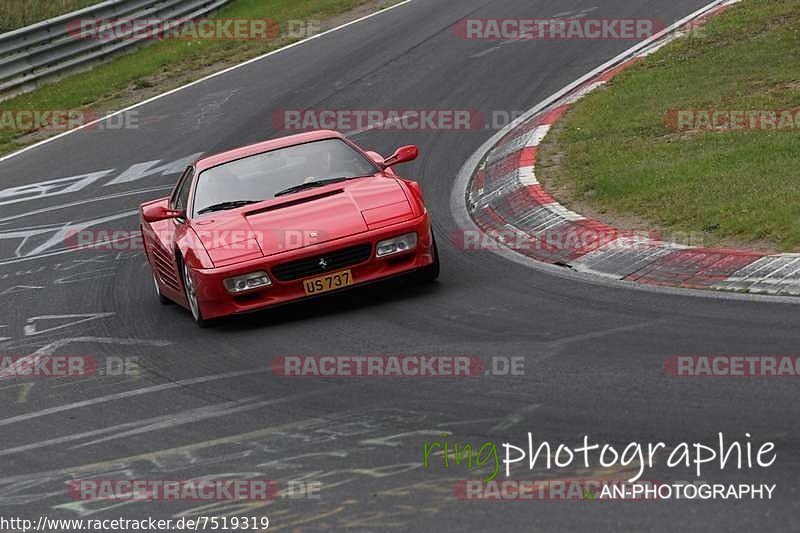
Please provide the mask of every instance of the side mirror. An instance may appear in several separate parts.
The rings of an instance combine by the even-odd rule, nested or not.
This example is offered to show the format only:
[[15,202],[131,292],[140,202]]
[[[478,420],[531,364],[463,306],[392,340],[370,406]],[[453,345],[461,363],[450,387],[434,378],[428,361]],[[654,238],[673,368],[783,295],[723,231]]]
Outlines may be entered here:
[[395,153],[384,161],[384,166],[387,167],[415,160],[418,156],[419,152],[417,147],[413,145],[409,145],[398,148]]
[[144,220],[149,223],[157,222],[170,219],[185,218],[185,212],[178,210],[168,208],[168,200],[167,199],[142,207],[142,216]]

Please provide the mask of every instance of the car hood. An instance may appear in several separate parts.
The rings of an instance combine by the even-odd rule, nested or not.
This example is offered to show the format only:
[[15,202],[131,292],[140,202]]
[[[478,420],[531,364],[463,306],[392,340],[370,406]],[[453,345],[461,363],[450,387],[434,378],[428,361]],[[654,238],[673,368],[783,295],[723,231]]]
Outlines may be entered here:
[[413,212],[403,189],[397,179],[380,175],[338,183],[272,199],[242,208],[210,214],[193,221],[193,229],[217,267],[297,249],[351,236],[411,218]]

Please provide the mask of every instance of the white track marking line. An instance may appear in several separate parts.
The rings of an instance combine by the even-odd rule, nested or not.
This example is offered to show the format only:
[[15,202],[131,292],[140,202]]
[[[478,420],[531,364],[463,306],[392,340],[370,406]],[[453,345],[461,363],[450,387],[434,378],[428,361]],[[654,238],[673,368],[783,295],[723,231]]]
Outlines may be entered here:
[[0,163],[34,149],[76,132],[93,126],[110,118],[127,112],[211,79],[225,74],[250,64],[293,48],[377,16],[388,12],[412,2],[414,0],[403,0],[403,1],[357,19],[275,50],[199,79],[182,86],[160,94],[105,116],[76,128],[47,139],[0,158]]
[[177,413],[128,422],[107,427],[36,442],[2,450],[0,450],[0,456],[6,456],[28,451],[81,440],[87,438],[110,434],[104,437],[73,446],[69,449],[78,449],[103,443],[108,441],[200,422],[211,419],[296,400],[326,392],[320,390],[312,392],[266,400],[254,401],[260,398],[256,396],[185,410]]
[[4,419],[0,419],[0,427],[72,410],[138,396],[165,391],[197,384],[233,378],[247,375],[271,372],[271,368],[258,368],[249,370],[238,371],[186,379],[123,392],[49,408]]
[[175,185],[165,185],[163,186],[157,186],[106,195],[88,199],[76,201],[55,206],[38,209],[6,217],[0,218],[0,223],[6,222],[35,215],[54,211],[76,206],[129,196],[155,192],[163,190],[172,190]]
[[372,123],[362,128],[345,133],[345,137],[353,137],[373,130],[378,128],[383,127],[400,122],[411,116],[416,116],[420,113],[416,111],[409,111],[397,117],[388,118],[377,122]]
[[538,185],[539,183],[536,177],[535,170],[535,166],[526,166],[524,167],[520,167],[518,177],[519,181],[523,186],[527,186]]

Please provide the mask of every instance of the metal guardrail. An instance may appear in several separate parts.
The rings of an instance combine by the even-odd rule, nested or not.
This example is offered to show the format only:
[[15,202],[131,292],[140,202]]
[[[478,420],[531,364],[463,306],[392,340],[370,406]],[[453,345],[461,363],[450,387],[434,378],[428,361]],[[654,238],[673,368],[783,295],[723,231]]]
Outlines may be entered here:
[[140,33],[135,36],[131,32],[115,31],[110,39],[79,39],[69,33],[79,19],[150,19],[154,21],[160,19],[190,19],[199,17],[217,9],[231,0],[109,0],[96,5],[0,35],[0,94],[31,84],[44,77],[82,66],[115,53],[125,48],[133,46],[148,38]]

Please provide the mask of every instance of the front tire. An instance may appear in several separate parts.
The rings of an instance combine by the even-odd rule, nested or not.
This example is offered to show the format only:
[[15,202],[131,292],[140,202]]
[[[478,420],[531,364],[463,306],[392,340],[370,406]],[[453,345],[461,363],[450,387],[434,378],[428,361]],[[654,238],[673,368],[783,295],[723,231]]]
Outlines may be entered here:
[[433,263],[415,272],[412,276],[413,282],[420,284],[426,284],[435,281],[440,276],[440,263],[437,244],[434,235],[432,234],[432,248],[434,259]]
[[142,226],[140,226],[139,231],[141,236],[146,258],[150,267],[154,285],[157,298],[162,305],[168,305],[172,303],[170,299],[163,295],[160,288],[155,268],[149,254],[146,239],[144,236],[144,230]]
[[181,266],[184,289],[187,302],[193,318],[198,327],[203,328],[208,326],[209,322],[202,317],[202,314],[197,297],[196,288],[190,274],[189,269],[185,262],[181,261]]

